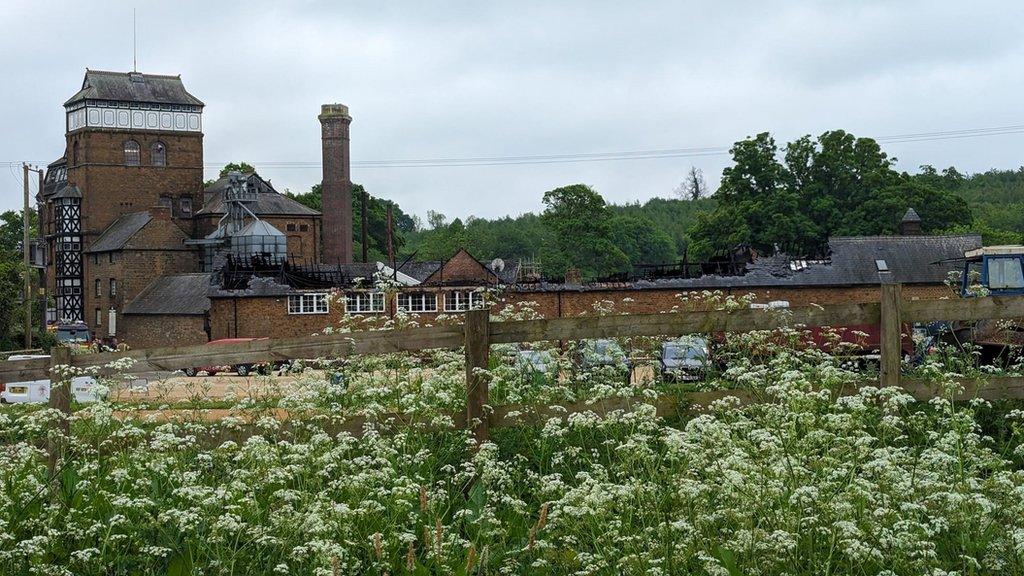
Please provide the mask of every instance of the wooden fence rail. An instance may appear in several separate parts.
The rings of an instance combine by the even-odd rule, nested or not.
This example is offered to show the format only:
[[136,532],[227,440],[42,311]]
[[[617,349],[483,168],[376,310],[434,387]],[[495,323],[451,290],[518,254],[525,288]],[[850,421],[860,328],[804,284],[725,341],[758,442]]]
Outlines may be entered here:
[[[214,346],[201,345],[70,356],[70,365],[77,368],[102,367],[118,360],[131,359],[134,364],[121,371],[129,374],[199,367],[324,358],[442,348],[465,347],[467,391],[466,421],[479,441],[488,438],[488,418],[483,411],[488,399],[487,382],[477,370],[486,368],[490,344],[639,336],[655,336],[769,330],[790,326],[820,327],[825,326],[880,325],[881,384],[900,385],[901,329],[906,323],[945,320],[975,320],[1024,317],[1024,297],[992,297],[965,299],[903,301],[898,284],[882,284],[880,302],[796,307],[776,310],[748,309],[701,311],[674,313],[595,316],[500,322],[491,322],[487,310],[468,311],[463,326],[432,326],[390,331],[351,332],[296,338],[259,340]],[[55,354],[50,358],[0,362],[0,383],[49,378],[55,366],[67,363],[65,354]],[[71,394],[68,386],[57,388],[59,394]],[[54,399],[55,406],[66,406],[65,399]],[[1018,392],[1006,396],[1021,397]]]

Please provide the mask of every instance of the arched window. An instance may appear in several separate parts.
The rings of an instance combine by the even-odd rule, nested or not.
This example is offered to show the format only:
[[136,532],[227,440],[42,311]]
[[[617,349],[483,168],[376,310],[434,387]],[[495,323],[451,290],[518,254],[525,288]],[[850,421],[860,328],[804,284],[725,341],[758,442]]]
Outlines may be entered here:
[[125,165],[130,166],[136,166],[140,165],[140,147],[137,141],[129,140],[124,142],[124,149]]
[[76,139],[72,146],[72,165],[77,166],[79,162],[79,143]]
[[151,162],[152,166],[166,166],[166,149],[164,144],[158,141],[153,143],[151,146]]

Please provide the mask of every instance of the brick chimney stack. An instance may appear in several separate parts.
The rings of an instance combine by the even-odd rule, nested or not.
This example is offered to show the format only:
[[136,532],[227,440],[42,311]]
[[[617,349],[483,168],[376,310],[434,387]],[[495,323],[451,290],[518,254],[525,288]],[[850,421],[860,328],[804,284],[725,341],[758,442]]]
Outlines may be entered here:
[[323,174],[322,186],[323,226],[322,230],[323,242],[323,263],[328,264],[351,263],[353,258],[353,231],[351,193],[349,127],[351,122],[348,107],[342,104],[323,104],[319,118],[322,128]]

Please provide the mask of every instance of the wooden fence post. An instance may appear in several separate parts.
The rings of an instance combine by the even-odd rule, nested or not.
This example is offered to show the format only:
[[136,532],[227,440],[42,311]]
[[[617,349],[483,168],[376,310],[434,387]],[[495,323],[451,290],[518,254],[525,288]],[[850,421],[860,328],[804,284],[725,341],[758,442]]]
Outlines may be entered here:
[[890,283],[883,283],[881,287],[880,342],[880,383],[882,387],[899,386],[902,357],[902,343],[900,309],[902,300],[900,284]]
[[[49,461],[49,469],[51,476],[54,472],[58,459],[62,457],[66,447],[66,443],[70,436],[71,394],[71,380],[68,373],[71,363],[71,350],[63,346],[54,346],[51,351],[49,377],[50,375],[50,392],[48,404],[50,408],[58,410],[60,414],[48,443]],[[64,366],[61,371],[56,370],[56,366]]]
[[488,383],[486,377],[477,373],[477,369],[488,369],[490,338],[489,309],[478,309],[465,312],[465,362],[467,393],[467,425],[471,430],[478,446],[489,439],[489,417],[484,411],[484,406],[489,403]]

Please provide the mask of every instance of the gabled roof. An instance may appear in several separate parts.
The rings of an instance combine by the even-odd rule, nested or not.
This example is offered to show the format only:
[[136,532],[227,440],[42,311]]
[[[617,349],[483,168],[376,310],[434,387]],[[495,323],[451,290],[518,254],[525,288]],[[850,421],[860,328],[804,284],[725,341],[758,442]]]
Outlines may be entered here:
[[153,219],[148,211],[125,214],[112,223],[90,247],[86,252],[104,252],[122,249],[129,240]]
[[179,105],[204,106],[203,102],[187,92],[179,76],[145,74],[134,72],[118,72],[91,70],[87,69],[81,89],[63,105],[67,106],[85,100],[103,100],[155,104],[175,104]]
[[[250,207],[256,215],[263,216],[277,215],[286,216],[315,216],[321,213],[279,193],[265,179],[254,173],[247,176],[247,181],[255,187],[258,193],[256,202]],[[196,216],[213,215],[221,215],[227,212],[224,199],[230,185],[229,177],[225,176],[212,183],[205,188],[206,202],[202,209],[197,212]]]
[[188,273],[163,276],[155,279],[124,308],[124,314],[181,315],[202,315],[210,309],[210,301],[208,295],[211,288],[212,273]]

